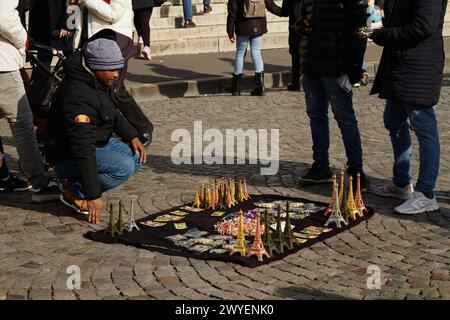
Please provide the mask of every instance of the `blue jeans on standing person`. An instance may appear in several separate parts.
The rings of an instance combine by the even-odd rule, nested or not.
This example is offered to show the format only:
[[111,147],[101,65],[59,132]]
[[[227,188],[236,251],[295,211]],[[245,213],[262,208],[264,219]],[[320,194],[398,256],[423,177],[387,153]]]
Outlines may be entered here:
[[203,5],[206,6],[210,5],[211,1],[212,0],[203,0]]
[[394,154],[393,177],[393,183],[399,187],[404,187],[410,183],[412,178],[411,160],[412,152],[412,146],[410,134],[410,129],[414,131],[419,143],[419,155],[420,161],[419,176],[414,190],[421,192],[430,199],[434,196],[434,190],[439,171],[440,145],[436,118],[435,107],[427,107],[418,105],[404,104],[391,100],[387,100],[384,115],[384,122],[385,126],[389,131]]
[[192,7],[192,1],[190,0],[182,0],[183,10],[184,20],[187,21],[192,21],[193,16]]
[[261,54],[262,40],[263,36],[250,37],[248,36],[239,36],[238,34],[236,41],[236,58],[234,74],[239,75],[243,72],[244,62],[248,45],[250,42],[251,53],[255,71],[255,73],[260,73],[264,71],[264,66]]
[[[96,148],[96,161],[99,180],[102,192],[113,188],[127,181],[141,166],[139,153],[134,153],[128,144],[117,138],[111,138],[105,146]],[[79,172],[75,158],[70,158],[68,161],[55,167],[55,171],[58,176],[66,179],[72,182],[80,182],[80,177]]]
[[307,109],[307,113],[309,117],[313,144],[313,157],[314,161],[318,167],[325,168],[329,168],[329,156],[328,152],[330,143],[329,132],[328,109],[329,103],[341,132],[348,161],[347,164],[349,168],[357,170],[362,169],[362,149],[360,135],[355,114],[353,107],[352,92],[344,90],[338,82],[338,78],[330,77],[323,77],[313,78],[303,75],[302,84],[304,90]]

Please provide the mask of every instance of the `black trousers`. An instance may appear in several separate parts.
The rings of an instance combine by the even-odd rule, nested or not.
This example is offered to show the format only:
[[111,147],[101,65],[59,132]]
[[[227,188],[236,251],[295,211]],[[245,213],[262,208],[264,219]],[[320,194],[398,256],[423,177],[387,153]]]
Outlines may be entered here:
[[294,82],[298,83],[300,79],[300,56],[299,51],[300,41],[300,37],[299,33],[292,28],[289,28],[289,52],[291,56],[292,64],[292,72],[293,82]]
[[145,46],[150,46],[150,24],[149,24],[153,9],[153,7],[146,7],[148,8],[143,8],[134,10],[134,19],[133,17],[134,24],[138,34],[138,36],[142,37]]

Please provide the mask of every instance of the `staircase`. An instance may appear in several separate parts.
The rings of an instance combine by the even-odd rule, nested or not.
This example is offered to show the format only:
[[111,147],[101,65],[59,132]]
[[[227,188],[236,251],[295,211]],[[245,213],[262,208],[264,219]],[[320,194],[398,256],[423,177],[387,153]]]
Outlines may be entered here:
[[[193,28],[184,28],[183,8],[181,0],[173,0],[166,2],[163,6],[154,8],[150,22],[151,30],[151,45],[152,55],[156,56],[216,52],[235,51],[235,45],[230,42],[226,33],[227,7],[227,0],[212,0],[211,6],[213,10],[207,14],[203,14],[203,4],[202,0],[192,0],[193,12],[193,20],[197,27]],[[268,33],[264,35],[263,49],[283,48],[288,47],[288,17],[281,18],[267,12]],[[280,7],[282,1],[275,1]],[[135,35],[135,41],[137,41],[137,36]]]

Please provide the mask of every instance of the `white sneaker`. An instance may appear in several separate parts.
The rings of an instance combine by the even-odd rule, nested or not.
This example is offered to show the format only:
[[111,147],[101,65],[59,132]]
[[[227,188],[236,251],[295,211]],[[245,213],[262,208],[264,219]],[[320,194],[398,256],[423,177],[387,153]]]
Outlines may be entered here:
[[439,206],[436,200],[435,196],[431,199],[427,198],[423,193],[416,191],[412,193],[412,194],[409,200],[406,201],[402,204],[396,207],[394,211],[400,214],[408,215],[412,215],[427,212],[435,211],[439,209]]
[[406,200],[410,199],[411,196],[414,191],[412,184],[410,184],[403,188],[398,187],[391,181],[390,181],[385,184],[381,186],[375,187],[373,188],[372,192],[377,195],[381,196],[397,198],[399,199]]
[[151,50],[149,46],[145,46],[142,51],[142,52],[144,59],[151,61]]

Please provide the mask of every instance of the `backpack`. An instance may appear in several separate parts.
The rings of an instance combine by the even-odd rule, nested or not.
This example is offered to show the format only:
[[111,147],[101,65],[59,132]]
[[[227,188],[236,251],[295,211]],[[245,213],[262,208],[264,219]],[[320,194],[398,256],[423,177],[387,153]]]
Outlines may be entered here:
[[244,5],[243,16],[246,18],[258,18],[265,17],[265,8],[266,10],[265,4],[265,0],[244,0]]

